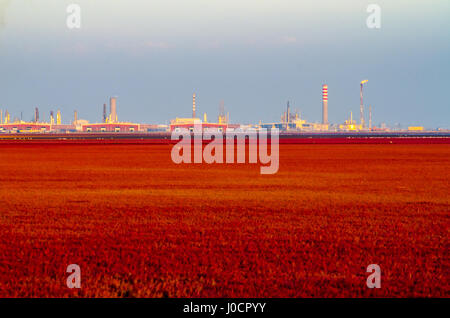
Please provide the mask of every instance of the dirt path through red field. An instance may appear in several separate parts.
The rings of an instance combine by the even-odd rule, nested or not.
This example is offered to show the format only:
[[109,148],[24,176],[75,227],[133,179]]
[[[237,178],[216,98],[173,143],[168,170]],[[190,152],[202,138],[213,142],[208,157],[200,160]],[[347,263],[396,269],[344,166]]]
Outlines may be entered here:
[[[319,296],[450,296],[448,279],[450,146],[444,145],[280,145],[280,171],[274,175],[259,175],[259,164],[175,165],[170,158],[171,145],[129,145],[12,143],[0,145],[0,297],[96,296],[101,297],[278,297]],[[75,263],[81,266],[82,287],[79,291],[66,288],[66,266]],[[380,264],[382,272],[382,289],[366,288],[366,267],[371,263]]]

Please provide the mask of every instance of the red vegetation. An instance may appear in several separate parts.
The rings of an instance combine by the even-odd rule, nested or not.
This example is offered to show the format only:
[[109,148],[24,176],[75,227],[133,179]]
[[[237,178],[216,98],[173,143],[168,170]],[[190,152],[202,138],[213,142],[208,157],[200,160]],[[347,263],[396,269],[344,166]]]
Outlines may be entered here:
[[[280,145],[280,171],[274,175],[259,175],[259,165],[239,164],[208,164],[175,165],[170,158],[171,145],[125,144],[46,144],[25,142],[0,144],[0,296],[5,297],[185,297],[295,297],[450,296],[448,279],[450,147],[446,145]],[[81,290],[71,290],[66,287],[66,266],[73,263],[81,266]],[[380,264],[382,273],[381,289],[368,289],[366,267],[371,263]]]

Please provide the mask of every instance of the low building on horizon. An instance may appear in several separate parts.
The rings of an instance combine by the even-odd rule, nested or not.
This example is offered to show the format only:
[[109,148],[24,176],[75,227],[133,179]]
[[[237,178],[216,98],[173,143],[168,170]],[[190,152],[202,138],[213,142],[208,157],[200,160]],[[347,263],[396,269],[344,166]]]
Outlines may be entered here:
[[91,124],[85,124],[81,126],[81,131],[84,132],[105,132],[128,133],[139,132],[140,130],[140,124],[132,123],[93,123]]

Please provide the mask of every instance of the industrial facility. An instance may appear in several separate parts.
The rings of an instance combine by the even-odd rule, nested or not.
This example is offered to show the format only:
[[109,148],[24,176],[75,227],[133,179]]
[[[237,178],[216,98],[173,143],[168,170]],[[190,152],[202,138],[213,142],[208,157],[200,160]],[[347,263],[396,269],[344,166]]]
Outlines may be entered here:
[[24,121],[20,118],[14,118],[12,121],[10,114],[7,109],[6,111],[0,110],[0,132],[19,133],[45,133],[57,131],[60,132],[76,132],[74,125],[63,125],[61,122],[61,113],[58,109],[57,114],[56,123],[54,117],[54,113],[52,110],[50,113],[50,118],[49,122],[41,122],[39,115],[39,109],[40,108],[36,107],[34,113],[34,117],[33,121],[28,122]]
[[212,123],[208,122],[206,112],[203,116],[203,121],[199,118],[196,117],[196,95],[194,92],[192,99],[192,117],[184,118],[176,118],[171,120],[170,127],[170,131],[178,131],[182,129],[186,129],[190,131],[194,131],[194,124],[202,123],[202,129],[205,131],[225,131],[229,127],[228,122],[228,114],[226,117],[224,114],[223,103],[221,103],[221,111],[218,118],[220,122],[216,123]]
[[132,133],[140,131],[140,124],[134,123],[120,122],[118,121],[117,106],[117,97],[110,97],[110,112],[107,116],[106,105],[107,104],[103,104],[103,123],[85,123],[81,125],[81,132],[113,132],[117,133],[132,132]]
[[[264,128],[266,129],[277,128],[282,132],[292,133],[313,132],[370,132],[391,131],[384,123],[377,127],[373,125],[372,116],[372,106],[368,106],[368,122],[365,118],[364,89],[369,80],[365,79],[359,83],[360,100],[359,105],[359,123],[354,119],[351,110],[347,120],[339,124],[329,123],[329,103],[328,84],[322,84],[321,89],[322,96],[321,105],[322,117],[320,122],[311,122],[301,117],[299,110],[292,111],[291,102],[287,100],[286,109],[282,114],[280,121],[246,125],[236,123],[232,124],[229,119],[229,113],[225,112],[224,101],[219,102],[219,111],[216,122],[209,122],[205,111],[202,116],[198,116],[198,110],[196,102],[196,94],[192,94],[192,117],[177,117],[171,120],[169,125],[140,123],[119,122],[117,97],[109,97],[109,113],[107,103],[103,104],[101,121],[96,123],[90,123],[86,120],[78,118],[78,111],[74,110],[73,121],[67,124],[62,123],[62,115],[60,110],[50,112],[48,121],[43,120],[38,107],[34,108],[33,120],[27,122],[22,120],[22,116],[11,119],[11,113],[6,109],[0,109],[0,133],[104,133],[160,133],[178,131],[182,129],[193,131],[195,123],[202,123],[203,131],[224,131],[228,129],[239,129],[243,130]],[[408,127],[405,131],[412,132],[423,132],[425,128],[417,125]],[[318,103],[312,107],[321,107]],[[333,103],[331,109],[333,113]]]
[[128,132],[139,132],[141,128],[139,124],[133,123],[119,122],[117,112],[117,97],[110,97],[110,111],[108,116],[106,109],[106,104],[103,105],[103,122],[99,123],[90,123],[86,120],[80,119],[78,117],[78,113],[75,109],[72,124],[62,124],[62,118],[60,109],[57,112],[55,121],[54,112],[50,111],[49,122],[41,122],[39,115],[39,108],[35,107],[34,118],[33,122],[26,122],[20,119],[15,119],[11,122],[9,112],[6,110],[3,116],[3,110],[0,110],[0,132],[19,133],[65,133],[88,132],[115,132],[119,133]]
[[328,124],[307,122],[305,119],[302,119],[298,111],[296,111],[293,113],[291,112],[290,103],[288,100],[286,108],[286,111],[282,114],[280,122],[266,123],[260,123],[259,127],[267,129],[276,128],[282,131],[292,131],[290,132],[299,131],[324,131],[328,130]]

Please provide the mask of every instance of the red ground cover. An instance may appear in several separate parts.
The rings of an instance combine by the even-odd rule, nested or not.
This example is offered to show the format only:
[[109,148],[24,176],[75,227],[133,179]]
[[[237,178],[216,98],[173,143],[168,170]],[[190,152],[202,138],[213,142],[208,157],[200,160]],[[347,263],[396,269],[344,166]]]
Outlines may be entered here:
[[[274,175],[259,175],[259,165],[239,164],[208,164],[175,165],[170,158],[171,145],[77,143],[0,143],[0,297],[185,297],[289,297],[434,296],[449,297],[449,212],[450,148],[448,144],[322,145],[280,145],[280,171]],[[74,290],[66,288],[66,266],[74,263],[81,266],[82,289]],[[366,267],[371,263],[380,264],[382,273],[381,289],[366,288]]]

